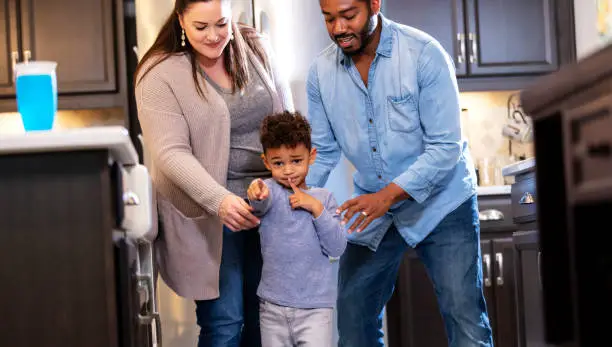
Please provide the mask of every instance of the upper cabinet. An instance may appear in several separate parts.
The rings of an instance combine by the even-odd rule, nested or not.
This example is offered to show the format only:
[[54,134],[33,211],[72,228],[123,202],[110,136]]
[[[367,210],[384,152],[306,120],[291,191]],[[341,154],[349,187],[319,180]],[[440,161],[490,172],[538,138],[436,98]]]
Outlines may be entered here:
[[453,58],[460,87],[464,91],[476,90],[521,89],[530,83],[537,76],[557,70],[561,65],[575,61],[572,0],[386,0],[385,15],[395,21],[423,30],[436,38]]
[[60,109],[75,108],[116,107],[125,105],[125,64],[122,55],[124,51],[122,21],[115,20],[122,17],[121,8],[122,2],[111,0],[0,0],[2,7],[0,17],[3,22],[0,37],[1,44],[0,57],[0,96],[4,99],[0,104],[0,111],[15,111],[16,107],[14,100],[15,95],[13,69],[14,64],[31,60],[45,60],[58,62],[57,69],[58,106]]

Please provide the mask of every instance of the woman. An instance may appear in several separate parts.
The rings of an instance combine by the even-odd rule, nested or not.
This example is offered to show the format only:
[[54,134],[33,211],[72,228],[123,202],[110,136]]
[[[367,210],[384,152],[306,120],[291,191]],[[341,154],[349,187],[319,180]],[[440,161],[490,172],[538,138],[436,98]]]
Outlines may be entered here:
[[197,320],[200,327],[199,346],[260,346],[258,301],[256,291],[261,271],[261,256],[256,228],[259,222],[244,199],[249,182],[256,178],[270,176],[260,159],[261,148],[258,132],[261,120],[270,113],[293,109],[290,91],[278,74],[276,66],[267,44],[252,28],[240,26],[232,22],[230,0],[177,0],[173,13],[163,26],[155,42],[141,60],[136,72],[136,98],[150,170],[156,194],[161,232],[155,242],[158,266],[163,279],[179,296],[195,299]]

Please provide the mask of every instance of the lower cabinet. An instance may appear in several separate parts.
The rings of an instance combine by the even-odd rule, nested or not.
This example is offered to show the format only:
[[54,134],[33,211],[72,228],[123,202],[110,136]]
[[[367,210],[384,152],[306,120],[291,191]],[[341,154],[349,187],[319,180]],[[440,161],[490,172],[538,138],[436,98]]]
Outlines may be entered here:
[[541,277],[540,273],[542,252],[541,254],[538,242],[538,231],[522,231],[514,233],[513,240],[515,251],[515,262],[517,281],[516,303],[517,309],[521,314],[518,317],[518,333],[519,339],[517,347],[538,347],[553,346],[545,343],[543,307],[543,297]]
[[[448,347],[447,337],[432,283],[425,268],[414,251],[410,251],[406,254],[401,266],[394,293],[387,307],[387,319],[389,347]],[[516,283],[514,273],[514,247],[510,233],[483,233],[481,235],[481,246],[483,273],[483,289],[493,332],[495,346],[504,347],[515,347],[517,343],[517,331],[515,297],[516,293]]]

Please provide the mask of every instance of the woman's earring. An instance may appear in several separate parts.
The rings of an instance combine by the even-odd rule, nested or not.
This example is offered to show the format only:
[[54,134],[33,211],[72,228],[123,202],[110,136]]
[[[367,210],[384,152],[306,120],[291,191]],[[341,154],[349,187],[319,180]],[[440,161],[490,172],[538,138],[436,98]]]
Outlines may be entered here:
[[181,45],[183,48],[186,44],[185,41],[185,33],[184,29],[182,29],[181,36]]
[[230,36],[230,41],[233,40],[234,40],[234,36],[233,31]]

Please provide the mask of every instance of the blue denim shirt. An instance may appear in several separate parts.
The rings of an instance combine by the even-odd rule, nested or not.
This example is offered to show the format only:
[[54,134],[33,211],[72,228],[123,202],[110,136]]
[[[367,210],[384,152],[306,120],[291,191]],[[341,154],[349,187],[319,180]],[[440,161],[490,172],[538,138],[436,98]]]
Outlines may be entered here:
[[349,235],[349,241],[376,250],[387,229],[394,223],[407,243],[413,247],[425,238],[441,220],[475,193],[475,170],[466,142],[461,133],[459,95],[453,61],[436,40],[422,31],[393,22],[380,15],[382,26],[381,38],[369,72],[367,87],[363,82],[351,58],[334,44],[320,53],[310,68],[307,84],[308,100],[308,117],[311,124],[313,145],[317,148],[318,155],[307,177],[307,185],[322,187],[343,153],[356,169],[353,179],[355,196],[379,191],[392,182],[404,189],[412,198],[393,205],[387,214],[371,223],[363,232]]

